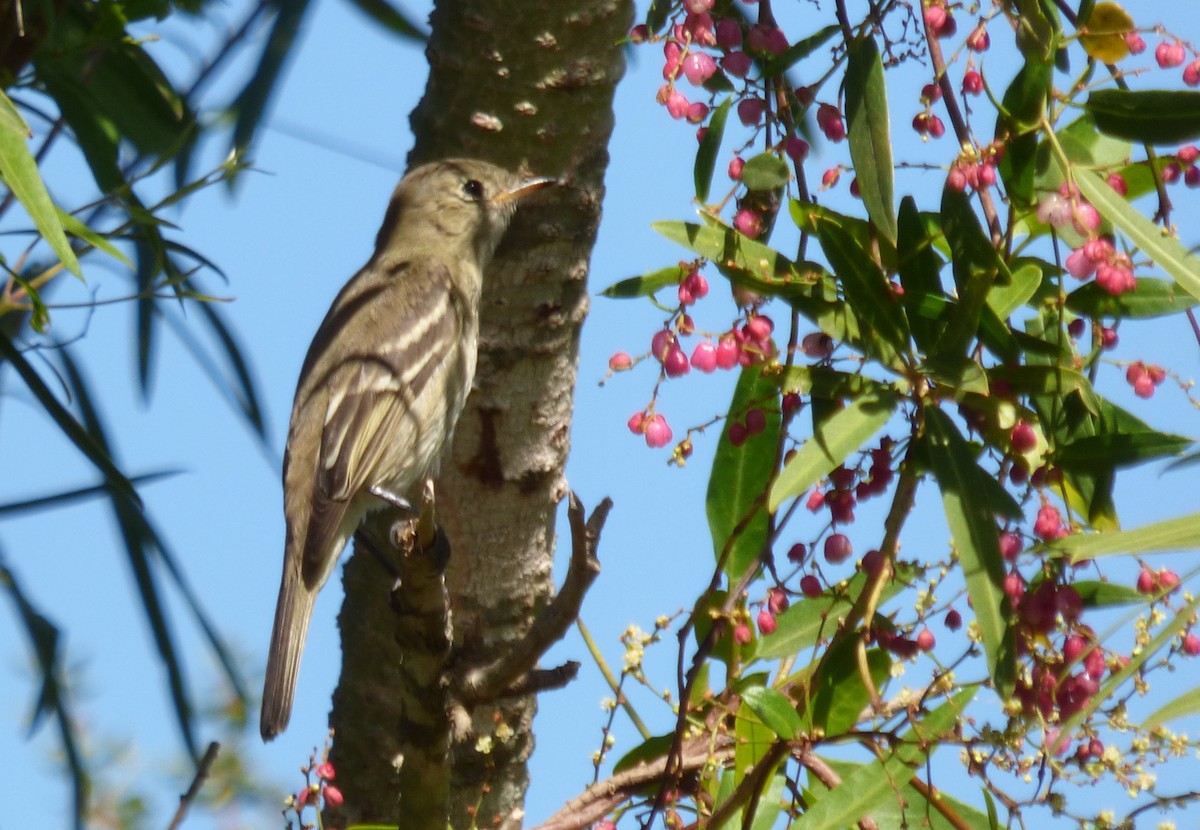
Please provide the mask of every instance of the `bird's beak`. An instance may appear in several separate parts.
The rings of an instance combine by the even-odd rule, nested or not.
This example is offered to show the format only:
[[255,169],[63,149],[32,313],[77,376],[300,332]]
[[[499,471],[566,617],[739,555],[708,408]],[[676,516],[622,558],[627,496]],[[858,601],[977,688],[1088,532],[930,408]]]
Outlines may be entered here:
[[559,184],[558,179],[547,177],[538,177],[525,180],[512,189],[499,193],[490,200],[495,204],[501,204],[513,200],[520,200],[534,192],[550,185]]

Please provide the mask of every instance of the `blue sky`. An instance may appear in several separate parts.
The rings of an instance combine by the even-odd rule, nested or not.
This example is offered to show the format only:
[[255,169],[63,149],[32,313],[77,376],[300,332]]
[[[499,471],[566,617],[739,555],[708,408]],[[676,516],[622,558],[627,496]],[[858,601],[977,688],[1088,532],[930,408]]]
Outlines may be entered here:
[[[165,332],[150,407],[141,406],[131,349],[132,311],[120,305],[100,308],[89,320],[65,312],[54,319],[60,337],[87,331],[85,362],[127,472],[180,468],[185,473],[146,488],[142,496],[237,654],[252,671],[265,660],[282,552],[283,521],[277,468],[297,373],[310,338],[338,287],[368,258],[375,233],[412,141],[406,118],[423,91],[426,68],[420,48],[389,38],[343,2],[318,2],[256,152],[255,166],[232,195],[218,188],[203,193],[174,218],[187,242],[226,270],[230,285],[207,279],[212,293],[237,299],[225,308],[250,356],[263,396],[273,448],[265,453],[170,334]],[[616,503],[601,544],[602,573],[583,615],[614,667],[621,665],[620,633],[632,622],[650,629],[655,617],[689,607],[712,562],[703,501],[715,435],[698,441],[695,459],[683,470],[666,466],[667,451],[651,451],[624,429],[627,417],[647,401],[653,381],[648,367],[599,387],[612,351],[643,352],[663,316],[647,303],[594,298],[582,345],[569,481],[589,507],[608,494]],[[75,695],[90,737],[99,748],[123,743],[123,763],[109,768],[155,799],[156,815],[165,816],[183,785],[171,762],[179,747],[150,638],[132,598],[132,583],[105,506],[97,503],[6,520],[0,527],[0,545],[34,599],[67,633],[66,652],[82,683]],[[657,48],[636,53],[619,91],[605,214],[589,280],[593,293],[624,277],[672,264],[686,254],[650,230],[655,219],[689,219],[694,128],[669,120],[653,98],[661,79]],[[528,816],[543,819],[588,783],[604,717],[598,703],[608,694],[576,635],[549,654],[546,664],[573,658],[585,662],[579,683],[541,698]],[[69,794],[53,767],[51,730],[25,741],[23,724],[35,695],[29,657],[19,637],[0,638],[0,744],[9,792],[4,818],[14,826],[66,826]],[[335,625],[340,586],[333,579],[322,594],[311,629],[291,728],[265,749],[251,740],[250,757],[261,772],[296,786],[295,769],[321,739],[339,659]],[[0,485],[0,502],[94,481],[94,473],[42,419],[16,382],[3,387],[0,456],[11,473]],[[1127,526],[1194,511],[1194,471],[1160,475],[1158,468],[1138,471],[1117,493]],[[1123,330],[1121,358],[1158,361],[1186,377],[1197,376],[1197,347],[1182,318]],[[667,384],[660,406],[677,428],[705,421],[725,408],[732,378],[691,375]],[[1200,436],[1196,414],[1177,390],[1165,386],[1150,403],[1131,398],[1117,369],[1109,369],[1100,389],[1162,429]],[[906,531],[906,552],[947,550],[935,491],[923,487],[924,507]],[[908,128],[921,80],[900,74],[891,110],[899,155],[923,152]],[[215,672],[182,612],[175,630],[186,652],[188,675],[198,688],[209,688]],[[717,277],[712,296],[695,313],[702,328],[722,330],[733,316]],[[96,259],[84,265],[90,285],[108,298],[128,291],[126,279]],[[922,207],[931,207],[941,178],[900,175],[898,193],[915,192]],[[673,639],[657,648],[655,684],[672,687]],[[865,508],[853,530],[870,547],[878,516]],[[844,146],[817,152],[810,176],[845,158]],[[79,169],[61,152],[51,161],[53,174],[66,179]],[[632,747],[637,733],[618,720],[616,753]],[[668,722],[664,707],[646,703],[660,729]],[[73,285],[63,285],[58,300],[86,297]],[[156,49],[181,60],[169,36]],[[1167,14],[1161,3],[1140,5]]]

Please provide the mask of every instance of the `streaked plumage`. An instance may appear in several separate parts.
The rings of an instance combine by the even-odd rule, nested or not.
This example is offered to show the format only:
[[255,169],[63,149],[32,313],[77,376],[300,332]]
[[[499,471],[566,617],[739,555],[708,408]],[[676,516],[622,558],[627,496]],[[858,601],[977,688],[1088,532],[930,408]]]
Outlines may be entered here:
[[424,480],[435,472],[469,393],[474,375],[482,275],[521,196],[551,180],[520,178],[494,165],[472,160],[449,160],[421,166],[403,178],[393,195],[371,259],[340,291],[315,336],[301,370],[289,430],[283,473],[287,529],[283,573],[268,661],[260,723],[261,736],[267,741],[287,727],[300,660],[316,595],[335,567],[341,552],[367,510],[383,504],[367,490],[378,489],[418,505]]

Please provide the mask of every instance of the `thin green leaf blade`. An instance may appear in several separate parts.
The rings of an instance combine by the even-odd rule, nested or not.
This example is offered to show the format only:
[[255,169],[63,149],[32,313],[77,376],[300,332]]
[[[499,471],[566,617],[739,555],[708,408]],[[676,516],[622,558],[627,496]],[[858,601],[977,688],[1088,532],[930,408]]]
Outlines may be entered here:
[[1063,554],[1075,562],[1119,554],[1135,555],[1153,552],[1176,551],[1193,551],[1200,547],[1200,512],[1155,523],[1131,530],[1084,534],[1076,534],[1051,542],[1048,547]]
[[[765,547],[768,534],[768,516],[763,501],[764,492],[775,468],[775,453],[780,423],[779,394],[775,379],[764,376],[761,366],[744,368],[739,378],[714,460],[706,498],[706,511],[717,559],[727,554],[724,565],[725,572],[735,581],[756,561]],[[762,408],[766,414],[766,429],[748,437],[740,446],[734,446],[729,439],[729,429],[751,407]]]
[[975,495],[981,472],[967,444],[952,421],[941,409],[931,408],[926,412],[927,446],[930,464],[942,495],[946,517],[962,567],[992,678],[1002,697],[1011,694],[1015,680],[1015,654],[1010,605],[1003,591],[1004,569],[998,543],[998,530],[991,507]]
[[887,423],[896,405],[895,395],[869,394],[858,398],[823,422],[810,439],[803,444],[777,477],[771,489],[767,506],[773,514],[784,501],[800,495],[839,465],[853,452],[859,449]]
[[80,265],[63,229],[58,210],[48,192],[27,143],[28,130],[12,102],[0,89],[0,176],[30,217],[38,231],[68,271],[82,279]]
[[702,204],[707,202],[728,116],[733,100],[732,96],[725,100],[713,111],[708,125],[697,152],[693,170],[696,198]]
[[860,193],[869,216],[880,233],[895,246],[897,236],[897,224],[894,202],[893,167],[887,94],[881,55],[873,37],[865,36],[854,42],[848,50],[848,65],[846,75],[846,101],[849,148]]
[[1157,145],[1176,145],[1200,137],[1200,92],[1187,90],[1125,90],[1112,88],[1093,90],[1084,104],[1085,109],[1093,118],[1099,130],[1108,135],[1131,141]]

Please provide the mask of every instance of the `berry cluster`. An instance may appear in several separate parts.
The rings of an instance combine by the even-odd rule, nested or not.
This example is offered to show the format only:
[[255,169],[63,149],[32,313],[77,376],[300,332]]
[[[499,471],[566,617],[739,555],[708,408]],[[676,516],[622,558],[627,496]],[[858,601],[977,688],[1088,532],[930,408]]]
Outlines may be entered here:
[[300,768],[305,778],[304,786],[296,793],[288,796],[283,812],[288,827],[307,828],[314,826],[311,822],[305,820],[304,812],[310,808],[316,812],[316,826],[323,826],[321,813],[323,809],[340,807],[344,802],[344,797],[340,789],[332,783],[336,776],[335,769],[328,759],[330,744],[327,740],[319,762],[316,750],[310,755],[308,763]]

